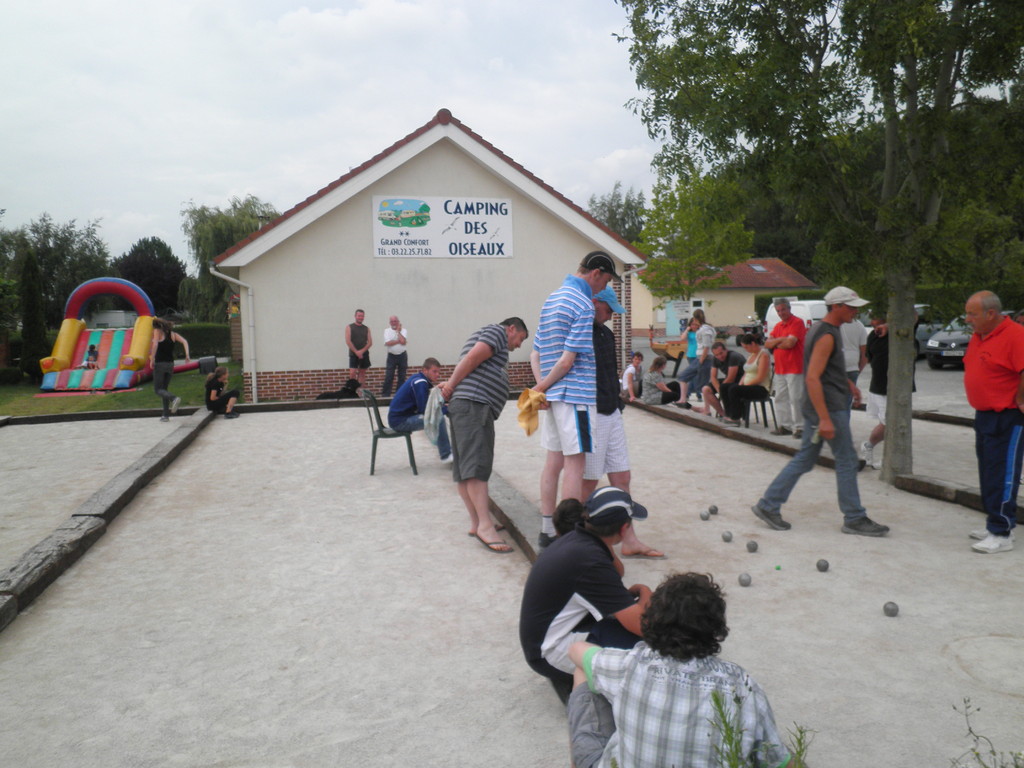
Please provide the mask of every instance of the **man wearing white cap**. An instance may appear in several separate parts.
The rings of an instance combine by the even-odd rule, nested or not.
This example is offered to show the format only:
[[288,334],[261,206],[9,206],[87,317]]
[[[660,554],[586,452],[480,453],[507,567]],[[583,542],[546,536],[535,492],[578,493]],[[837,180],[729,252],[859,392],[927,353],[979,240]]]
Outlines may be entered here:
[[840,286],[829,291],[824,298],[828,310],[826,316],[807,332],[805,350],[805,393],[802,412],[804,423],[801,447],[766,490],[762,498],[752,508],[753,514],[775,530],[787,530],[792,526],[781,517],[781,509],[801,476],[815,466],[824,440],[828,442],[834,456],[839,506],[845,519],[841,529],[844,533],[876,537],[885,535],[890,529],[871,520],[861,504],[857,482],[858,459],[850,428],[850,394],[855,402],[860,402],[860,391],[847,376],[840,327],[857,317],[859,309],[869,303],[851,289]]

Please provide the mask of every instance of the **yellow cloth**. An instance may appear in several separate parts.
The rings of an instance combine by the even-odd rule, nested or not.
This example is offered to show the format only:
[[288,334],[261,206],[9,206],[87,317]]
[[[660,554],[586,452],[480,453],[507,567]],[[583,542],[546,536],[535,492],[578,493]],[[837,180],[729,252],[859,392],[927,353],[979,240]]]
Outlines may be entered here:
[[532,435],[538,428],[538,414],[540,407],[546,403],[546,398],[545,394],[528,388],[523,390],[518,401],[519,414],[518,417],[518,423],[524,430],[528,436]]

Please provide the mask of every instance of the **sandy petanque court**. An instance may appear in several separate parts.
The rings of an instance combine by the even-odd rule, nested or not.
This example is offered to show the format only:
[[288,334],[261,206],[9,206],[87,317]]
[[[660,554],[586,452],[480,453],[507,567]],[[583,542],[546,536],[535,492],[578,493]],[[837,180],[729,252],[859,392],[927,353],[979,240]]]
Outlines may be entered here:
[[[101,766],[568,765],[564,715],[549,685],[526,666],[517,642],[518,603],[529,565],[523,554],[492,555],[466,534],[466,517],[447,473],[421,433],[415,439],[420,475],[412,476],[401,440],[380,443],[376,476],[368,476],[370,439],[363,409],[340,409],[246,414],[235,422],[213,421],[167,470],[138,495],[97,543],[0,634],[0,752],[9,766]],[[631,408],[625,415],[634,470],[633,494],[652,510],[650,519],[637,525],[642,539],[669,554],[661,561],[626,560],[627,582],[656,583],[678,569],[710,572],[726,587],[730,630],[722,655],[746,667],[767,691],[782,729],[796,722],[817,732],[810,754],[813,766],[946,765],[970,746],[962,716],[953,710],[966,696],[981,710],[972,723],[1002,750],[1020,749],[1024,706],[1023,550],[988,556],[971,553],[967,533],[984,519],[970,509],[893,489],[868,470],[861,474],[861,494],[871,517],[893,528],[889,538],[871,539],[841,534],[832,471],[819,467],[802,479],[784,512],[792,531],[772,532],[748,510],[788,457]],[[41,505],[19,482],[38,483],[39,466],[70,467],[79,459],[60,455],[63,444],[81,454],[84,434],[101,446],[125,421],[0,428],[0,452],[25,464],[22,472],[4,472],[3,528],[34,544],[74,509],[58,496]],[[915,422],[915,470],[972,486],[973,432],[966,427]],[[528,502],[536,504],[542,455],[537,436],[525,438],[510,403],[499,423],[497,473]],[[87,474],[76,485],[103,484],[112,469]],[[855,414],[855,438],[869,431],[866,416]],[[712,503],[721,511],[703,522],[698,514]],[[164,436],[146,422],[144,443]],[[898,617],[882,614],[887,600],[899,604]],[[751,575],[751,587],[738,585],[740,573]],[[823,557],[831,566],[822,574],[814,565]]]

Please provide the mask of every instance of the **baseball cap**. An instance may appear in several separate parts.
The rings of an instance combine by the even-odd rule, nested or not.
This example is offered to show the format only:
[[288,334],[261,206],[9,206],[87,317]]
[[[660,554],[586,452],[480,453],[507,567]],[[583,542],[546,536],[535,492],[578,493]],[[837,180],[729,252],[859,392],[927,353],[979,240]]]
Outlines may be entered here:
[[619,303],[616,295],[614,291],[611,287],[607,287],[592,297],[596,301],[601,301],[607,303],[613,313],[624,314],[625,310]]
[[608,254],[602,251],[594,251],[586,255],[580,265],[582,269],[589,270],[597,269],[604,273],[609,274],[618,282],[622,281],[616,272],[614,262]]
[[829,291],[824,297],[824,301],[826,305],[842,304],[853,307],[861,307],[871,303],[859,297],[857,293],[851,289],[843,286],[838,286]]
[[631,519],[646,519],[648,515],[647,509],[641,505],[633,501],[628,493],[618,488],[609,485],[593,492],[584,504],[589,522],[602,524],[619,522],[624,523]]

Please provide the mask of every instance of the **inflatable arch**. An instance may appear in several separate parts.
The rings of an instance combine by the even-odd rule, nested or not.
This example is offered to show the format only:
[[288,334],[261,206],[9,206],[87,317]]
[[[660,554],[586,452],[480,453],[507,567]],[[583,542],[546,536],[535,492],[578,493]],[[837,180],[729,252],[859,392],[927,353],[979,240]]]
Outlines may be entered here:
[[[51,356],[40,360],[43,375],[42,390],[85,390],[129,388],[150,376],[149,353],[153,330],[154,308],[152,302],[142,289],[130,281],[117,278],[99,278],[87,281],[76,288],[67,301],[64,318]],[[98,295],[116,295],[129,302],[138,315],[133,329],[105,329],[87,330],[83,318],[89,302]],[[94,369],[84,367],[87,349],[94,345],[98,352],[98,360]]]

